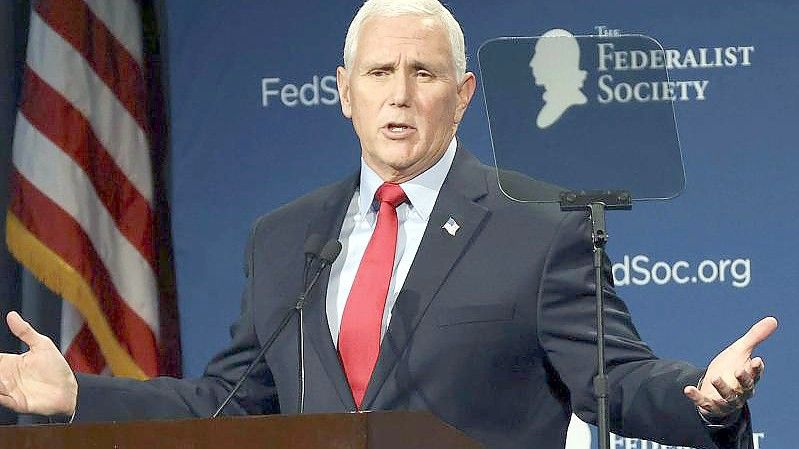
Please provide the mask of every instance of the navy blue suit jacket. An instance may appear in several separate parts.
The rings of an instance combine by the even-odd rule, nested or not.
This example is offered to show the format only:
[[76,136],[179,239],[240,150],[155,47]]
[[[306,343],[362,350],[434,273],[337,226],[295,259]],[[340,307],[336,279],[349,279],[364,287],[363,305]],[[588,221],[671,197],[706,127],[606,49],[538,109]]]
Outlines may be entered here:
[[[595,373],[594,282],[589,232],[585,213],[562,213],[557,205],[535,205],[512,202],[499,192],[495,169],[482,164],[461,147],[443,185],[410,272],[398,298],[362,408],[373,410],[428,410],[491,448],[562,448],[571,411],[592,423],[597,412],[591,383]],[[248,281],[241,317],[233,327],[230,346],[210,362],[203,377],[195,380],[157,379],[146,382],[79,376],[78,420],[114,420],[209,415],[219,404],[302,289],[304,282],[304,242],[311,233],[336,238],[358,179],[357,175],[336,184],[317,190],[259,219],[252,231],[246,262]],[[679,445],[713,448],[746,448],[752,445],[747,413],[734,427],[714,432],[702,423],[694,406],[682,393],[683,386],[697,383],[703,372],[683,362],[658,360],[640,338],[624,305],[609,285],[606,289],[607,362],[610,385],[611,427],[618,433]],[[323,275],[306,308],[306,413],[352,411],[356,409],[327,324],[324,301],[327,280]],[[293,320],[226,410],[227,414],[296,413],[298,389],[297,323]],[[533,193],[554,187],[518,176],[519,185]],[[441,227],[452,216],[461,227],[453,237]]]

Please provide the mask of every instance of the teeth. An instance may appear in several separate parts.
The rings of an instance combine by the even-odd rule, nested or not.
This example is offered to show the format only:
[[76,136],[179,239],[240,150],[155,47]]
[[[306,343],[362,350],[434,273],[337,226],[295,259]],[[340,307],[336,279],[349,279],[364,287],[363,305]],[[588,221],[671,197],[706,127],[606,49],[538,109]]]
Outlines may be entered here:
[[393,132],[400,132],[408,128],[405,126],[390,126],[389,130],[390,129]]

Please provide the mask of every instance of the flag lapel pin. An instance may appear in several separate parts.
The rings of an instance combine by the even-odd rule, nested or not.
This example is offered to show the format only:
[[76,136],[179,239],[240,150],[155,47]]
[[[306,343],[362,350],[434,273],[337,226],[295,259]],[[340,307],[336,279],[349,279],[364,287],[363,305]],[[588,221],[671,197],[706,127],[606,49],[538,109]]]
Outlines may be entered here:
[[457,232],[460,228],[460,225],[456,222],[452,216],[450,216],[446,223],[442,226],[442,230],[443,229],[452,236],[455,236]]

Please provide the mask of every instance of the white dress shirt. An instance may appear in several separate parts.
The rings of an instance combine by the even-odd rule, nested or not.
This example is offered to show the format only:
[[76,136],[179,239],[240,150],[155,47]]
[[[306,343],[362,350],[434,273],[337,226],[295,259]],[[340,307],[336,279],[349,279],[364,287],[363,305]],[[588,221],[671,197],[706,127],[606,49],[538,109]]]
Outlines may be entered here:
[[[337,348],[339,330],[346,302],[360,263],[376,225],[378,205],[373,199],[376,191],[384,181],[361,159],[360,184],[349,204],[339,237],[342,247],[342,251],[331,268],[326,298],[326,311],[332,339]],[[409,200],[397,207],[398,231],[395,260],[385,306],[381,328],[381,336],[384,335],[391,317],[391,311],[411,267],[441,187],[449,171],[456,152],[456,140],[454,137],[449,146],[439,161],[423,173],[408,181],[400,184]]]

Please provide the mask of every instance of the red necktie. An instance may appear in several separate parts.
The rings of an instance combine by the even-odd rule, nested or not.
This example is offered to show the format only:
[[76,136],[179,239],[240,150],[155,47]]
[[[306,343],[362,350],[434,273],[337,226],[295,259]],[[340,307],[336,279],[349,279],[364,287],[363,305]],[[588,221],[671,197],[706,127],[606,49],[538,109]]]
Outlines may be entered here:
[[383,183],[374,195],[380,204],[375,228],[359,266],[344,309],[338,340],[338,349],[343,365],[356,405],[360,408],[365,392],[379,353],[382,320],[395,259],[398,225],[396,207],[404,202],[407,198],[401,187],[397,184]]

